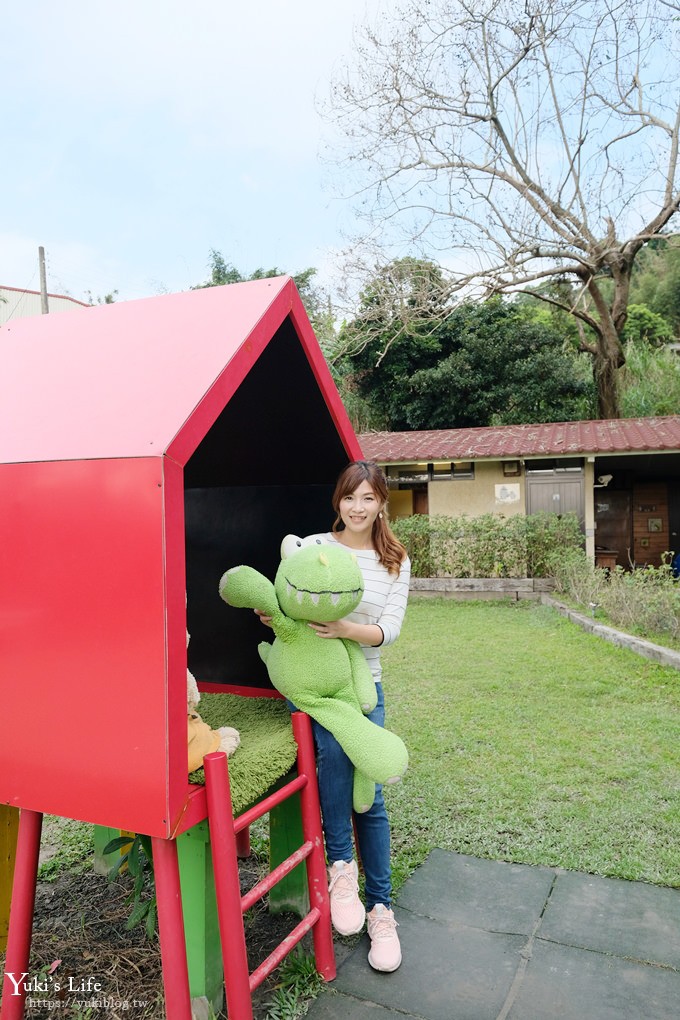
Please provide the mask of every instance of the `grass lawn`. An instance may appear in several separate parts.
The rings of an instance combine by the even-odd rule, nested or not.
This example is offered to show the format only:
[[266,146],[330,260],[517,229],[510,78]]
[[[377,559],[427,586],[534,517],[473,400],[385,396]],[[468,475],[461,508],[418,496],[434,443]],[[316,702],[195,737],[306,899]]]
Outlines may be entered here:
[[545,865],[680,887],[680,674],[587,634],[549,608],[529,602],[490,601],[476,602],[412,597],[400,640],[383,651],[388,726],[403,736],[411,755],[410,767],[403,782],[385,791],[392,825],[394,880],[397,888],[434,847],[508,861]]

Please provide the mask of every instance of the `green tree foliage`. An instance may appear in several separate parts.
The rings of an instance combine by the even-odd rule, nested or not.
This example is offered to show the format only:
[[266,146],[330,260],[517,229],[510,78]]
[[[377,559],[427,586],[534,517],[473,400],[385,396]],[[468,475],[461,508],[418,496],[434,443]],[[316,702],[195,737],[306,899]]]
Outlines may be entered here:
[[[518,301],[531,315],[534,320],[550,326],[563,336],[574,350],[578,350],[581,338],[588,338],[590,332],[587,326],[580,324],[566,312],[563,306],[577,300],[576,289],[568,283],[560,281],[557,285],[543,285],[543,296],[540,301],[532,294],[522,294]],[[628,305],[626,322],[621,334],[624,343],[642,341],[656,347],[673,340],[673,328],[670,322],[661,314],[646,304],[633,302]],[[560,304],[550,304],[550,295],[559,296]]]
[[411,428],[450,428],[453,420],[458,427],[493,424],[513,424],[568,420],[591,416],[594,406],[594,389],[591,381],[582,377],[573,355],[562,349],[561,338],[550,328],[532,321],[512,306],[495,299],[482,304],[461,306],[450,315],[442,328],[445,335],[444,345],[452,351],[434,367],[420,370],[413,375],[407,412]]
[[671,341],[673,337],[673,330],[668,321],[660,314],[651,310],[646,304],[629,304],[628,309],[628,315],[622,335],[625,342],[646,343],[655,348]]
[[362,291],[356,315],[342,326],[330,359],[345,406],[357,431],[398,427],[395,412],[400,400],[399,389],[419,368],[435,365],[443,354],[438,331],[447,314],[448,291],[441,271],[433,262],[407,257],[376,270]]
[[680,337],[680,236],[669,236],[650,242],[638,257],[631,282],[631,301],[646,306],[653,312],[661,316],[669,325],[673,337]]
[[623,417],[635,417],[673,415],[680,414],[680,357],[668,348],[652,349],[647,342],[630,342],[626,347],[626,365],[623,376],[621,403]]
[[[230,284],[240,282],[244,282],[247,278],[232,264],[227,262],[219,251],[215,249],[211,249],[209,258],[210,278],[203,283],[195,285],[190,289],[199,289]],[[273,271],[270,275],[276,275]]]
[[196,285],[190,289],[199,289],[236,283],[273,278],[278,276],[291,275],[302,298],[310,300],[314,303],[318,298],[313,289],[312,280],[316,273],[316,268],[308,268],[295,274],[289,274],[285,271],[275,266],[268,269],[260,267],[247,275],[242,273],[233,263],[227,262],[219,250],[211,249],[209,259],[210,278],[203,283]]
[[588,328],[567,310],[579,301],[578,290],[569,279],[559,278],[534,286],[530,292],[522,292],[515,297],[517,303],[533,321],[540,323],[560,335],[568,347],[577,353],[582,338],[588,337]]
[[[431,429],[564,420],[591,416],[594,406],[594,388],[586,367],[564,347],[563,337],[524,307],[495,298],[484,303],[466,303],[452,309],[446,305],[442,277],[432,264],[410,259],[391,265],[364,290],[359,315],[341,331],[342,368],[353,389],[366,403],[371,427],[395,430]],[[387,302],[378,300],[390,274],[400,281],[399,295]],[[408,318],[396,313],[398,304],[412,302]]]
[[118,290],[117,289],[108,293],[103,296],[99,295],[94,297],[91,291],[86,291],[87,298],[90,305],[98,305],[115,303],[118,295]]
[[[440,268],[430,261],[406,257],[374,269],[360,294],[359,305],[355,315],[345,322],[325,352],[345,407],[356,431],[362,432],[389,427],[381,384],[383,361],[399,363],[405,375],[419,366],[423,352],[430,351],[434,358],[441,348],[433,332],[447,315],[448,288]],[[375,365],[376,372],[373,376],[370,371]]]

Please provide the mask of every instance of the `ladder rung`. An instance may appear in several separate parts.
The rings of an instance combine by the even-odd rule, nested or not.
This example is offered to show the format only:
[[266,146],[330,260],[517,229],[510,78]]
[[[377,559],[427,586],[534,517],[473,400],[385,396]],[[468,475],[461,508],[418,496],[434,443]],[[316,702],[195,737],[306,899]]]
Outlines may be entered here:
[[266,977],[270,974],[316,923],[321,915],[319,909],[314,907],[279,945],[249,977],[249,984],[251,993],[259,986]]
[[307,782],[307,776],[303,774],[298,776],[283,787],[270,795],[247,811],[235,818],[233,824],[235,833],[239,832],[270,811],[272,807],[276,806],[284,801],[294,793],[306,786]]
[[302,846],[282,862],[271,872],[244,895],[241,899],[241,907],[243,914],[268,892],[275,885],[307,858],[313,849],[312,841],[306,841]]

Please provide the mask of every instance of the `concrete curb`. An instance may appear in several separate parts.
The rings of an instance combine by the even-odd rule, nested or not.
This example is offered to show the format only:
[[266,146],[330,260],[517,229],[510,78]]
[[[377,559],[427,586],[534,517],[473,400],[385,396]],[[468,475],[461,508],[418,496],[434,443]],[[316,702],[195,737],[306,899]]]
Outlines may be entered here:
[[410,582],[410,591],[422,595],[441,597],[468,598],[537,598],[540,592],[551,592],[554,588],[554,583],[551,579],[515,578],[454,578],[450,577],[412,578]]
[[680,653],[637,637],[618,631],[613,628],[598,623],[593,619],[584,614],[574,610],[542,592],[539,600],[544,604],[550,606],[586,631],[594,634],[613,644],[630,650],[641,656],[676,669],[680,671]]

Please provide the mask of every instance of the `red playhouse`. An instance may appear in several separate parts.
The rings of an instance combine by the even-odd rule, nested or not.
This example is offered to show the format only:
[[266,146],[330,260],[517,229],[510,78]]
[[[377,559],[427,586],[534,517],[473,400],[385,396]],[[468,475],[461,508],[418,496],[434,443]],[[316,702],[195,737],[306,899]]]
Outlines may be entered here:
[[[19,692],[34,708],[39,747],[27,745],[26,731],[7,710],[0,719],[0,811],[20,816],[5,971],[27,973],[42,814],[72,818],[152,836],[167,1017],[190,1020],[191,1008],[177,857],[177,838],[201,820],[209,824],[227,1000],[232,1020],[250,1017],[252,990],[285,955],[283,946],[260,974],[247,973],[235,846],[236,835],[272,806],[271,798],[233,820],[225,755],[206,757],[206,786],[187,781],[186,629],[191,633],[188,664],[202,691],[273,692],[256,650],[263,630],[254,615],[227,607],[217,593],[219,577],[231,564],[248,563],[273,578],[283,535],[327,529],[334,479],[347,461],[362,454],[291,278],[281,277],[20,320],[0,328],[4,367],[0,377],[0,573],[1,667],[6,691]],[[311,909],[295,931],[295,941],[312,929],[318,970],[329,980],[335,974],[309,719],[299,713],[293,718],[298,750],[297,775],[276,797],[297,796],[301,805],[304,844],[276,870],[284,875],[305,860]],[[18,1020],[23,1014],[24,998],[5,983],[1,1020]],[[281,875],[266,878],[262,895]]]

